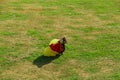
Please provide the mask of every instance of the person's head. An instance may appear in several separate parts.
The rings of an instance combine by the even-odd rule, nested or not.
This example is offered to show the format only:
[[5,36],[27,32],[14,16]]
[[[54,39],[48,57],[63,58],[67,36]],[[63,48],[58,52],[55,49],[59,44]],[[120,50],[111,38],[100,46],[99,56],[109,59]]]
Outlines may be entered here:
[[66,38],[64,37],[62,38],[60,38],[60,42],[63,44],[66,44],[67,42]]

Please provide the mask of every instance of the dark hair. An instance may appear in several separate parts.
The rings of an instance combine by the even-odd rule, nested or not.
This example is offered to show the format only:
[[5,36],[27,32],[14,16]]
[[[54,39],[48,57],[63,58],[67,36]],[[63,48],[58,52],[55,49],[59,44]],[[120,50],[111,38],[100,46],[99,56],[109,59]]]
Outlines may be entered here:
[[67,42],[66,38],[65,37],[61,38],[63,39],[63,43],[66,44]]
[[67,42],[66,38],[64,37],[62,38],[60,38],[60,42],[63,44],[66,44]]
[[66,38],[64,37],[60,39],[61,45],[62,43],[63,51],[61,52],[62,54],[65,50],[65,45],[67,42]]

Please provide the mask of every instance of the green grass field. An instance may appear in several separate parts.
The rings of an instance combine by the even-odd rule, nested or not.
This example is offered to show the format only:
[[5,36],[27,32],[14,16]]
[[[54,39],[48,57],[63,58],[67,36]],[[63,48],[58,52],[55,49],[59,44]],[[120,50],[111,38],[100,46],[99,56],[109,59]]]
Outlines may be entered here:
[[[120,0],[2,0],[0,3],[0,80],[119,80],[120,78]],[[44,48],[48,46],[49,42],[53,39],[62,37],[66,35],[68,42],[66,46],[66,50],[62,56],[54,58],[47,58],[43,57]]]

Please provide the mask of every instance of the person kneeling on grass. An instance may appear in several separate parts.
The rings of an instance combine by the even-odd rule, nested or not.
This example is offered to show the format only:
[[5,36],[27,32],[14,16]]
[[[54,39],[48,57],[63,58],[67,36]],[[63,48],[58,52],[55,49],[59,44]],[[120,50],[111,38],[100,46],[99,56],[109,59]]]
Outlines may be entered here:
[[44,56],[49,56],[47,57],[51,56],[54,56],[63,54],[63,53],[65,50],[65,46],[66,42],[67,42],[65,37],[64,37],[60,39],[53,39],[51,42],[50,40],[49,47],[45,48]]

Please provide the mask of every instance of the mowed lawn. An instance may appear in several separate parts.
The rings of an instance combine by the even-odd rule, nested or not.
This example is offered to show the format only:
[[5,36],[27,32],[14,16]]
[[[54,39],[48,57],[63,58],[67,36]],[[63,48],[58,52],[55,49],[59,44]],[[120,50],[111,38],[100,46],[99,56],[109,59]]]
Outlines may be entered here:
[[[120,0],[1,0],[0,3],[0,80],[120,80]],[[66,35],[68,42],[66,46],[66,50],[62,56],[53,58],[47,58],[43,57],[44,48],[48,46],[51,39],[58,38],[62,37]]]

